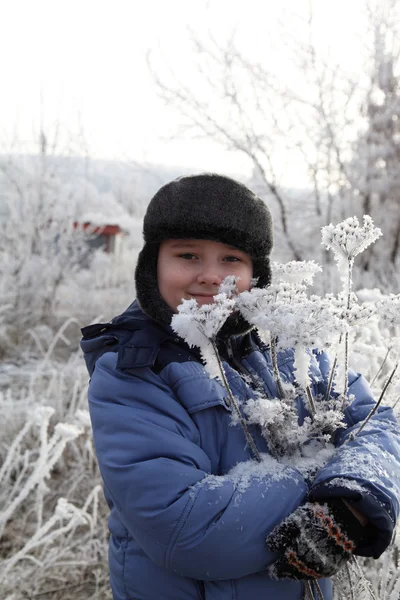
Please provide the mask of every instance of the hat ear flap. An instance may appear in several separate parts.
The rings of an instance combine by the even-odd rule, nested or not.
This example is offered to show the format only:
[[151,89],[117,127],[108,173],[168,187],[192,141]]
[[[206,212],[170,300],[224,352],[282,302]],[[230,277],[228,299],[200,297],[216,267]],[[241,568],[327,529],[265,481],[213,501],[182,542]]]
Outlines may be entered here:
[[255,287],[260,288],[264,288],[271,284],[272,274],[269,256],[261,258],[253,259],[253,277],[257,279]]
[[158,322],[169,324],[174,314],[172,310],[164,300],[159,292],[157,274],[158,253],[160,244],[156,243],[145,243],[138,256],[135,272],[136,295],[143,312]]

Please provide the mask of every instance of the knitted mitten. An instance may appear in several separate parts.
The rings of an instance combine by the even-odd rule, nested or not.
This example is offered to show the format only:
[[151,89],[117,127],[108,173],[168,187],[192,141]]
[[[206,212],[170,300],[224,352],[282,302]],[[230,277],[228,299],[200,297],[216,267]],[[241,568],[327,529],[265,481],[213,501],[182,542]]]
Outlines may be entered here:
[[312,579],[333,576],[349,559],[363,535],[363,527],[359,521],[340,499],[332,499],[325,503],[309,502],[300,507],[279,524],[267,538],[267,545],[272,551],[282,553],[277,561],[269,567],[269,574],[276,579]]

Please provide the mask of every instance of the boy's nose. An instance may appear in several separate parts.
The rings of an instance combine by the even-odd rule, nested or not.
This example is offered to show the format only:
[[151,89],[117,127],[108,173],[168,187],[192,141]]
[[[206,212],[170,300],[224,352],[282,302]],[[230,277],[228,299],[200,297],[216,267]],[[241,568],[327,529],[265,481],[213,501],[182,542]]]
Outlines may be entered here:
[[198,275],[197,279],[198,283],[202,284],[219,286],[221,283],[223,278],[218,272],[217,270],[213,269],[203,269]]

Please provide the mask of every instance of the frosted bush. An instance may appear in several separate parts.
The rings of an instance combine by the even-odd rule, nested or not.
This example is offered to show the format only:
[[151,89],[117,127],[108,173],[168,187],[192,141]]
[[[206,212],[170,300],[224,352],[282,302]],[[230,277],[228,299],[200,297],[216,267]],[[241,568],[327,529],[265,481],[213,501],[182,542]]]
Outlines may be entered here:
[[3,551],[0,572],[1,597],[23,598],[45,593],[56,600],[86,600],[93,597],[97,600],[111,600],[108,582],[107,547],[107,509],[102,492],[101,480],[94,451],[89,416],[87,409],[87,373],[80,357],[74,352],[65,363],[56,362],[54,352],[46,357],[46,348],[43,359],[19,370],[14,370],[8,387],[0,391],[1,428],[0,465],[0,520],[3,530],[1,541]]
[[[42,155],[25,158],[0,156],[1,217],[0,222],[0,355],[20,359],[21,348],[25,349],[28,334],[37,341],[40,348],[43,335],[50,335],[70,316],[82,325],[88,323],[106,309],[108,319],[120,312],[131,302],[134,291],[132,283],[135,260],[140,243],[138,235],[139,220],[132,218],[110,192],[103,193],[87,180],[67,179],[51,156]],[[115,254],[89,247],[100,232],[96,227],[107,224],[120,225],[126,234],[123,239],[126,244],[116,245]],[[5,306],[9,307],[5,322],[2,315]],[[93,228],[84,227],[90,222]]]

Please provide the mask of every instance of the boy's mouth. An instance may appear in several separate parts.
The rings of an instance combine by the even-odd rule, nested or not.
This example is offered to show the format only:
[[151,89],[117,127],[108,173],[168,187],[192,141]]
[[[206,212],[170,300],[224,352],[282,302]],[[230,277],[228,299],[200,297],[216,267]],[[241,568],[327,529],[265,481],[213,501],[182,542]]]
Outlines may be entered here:
[[206,304],[210,304],[214,302],[214,297],[218,292],[214,293],[207,293],[209,294],[201,293],[191,293],[190,295],[199,303]]

